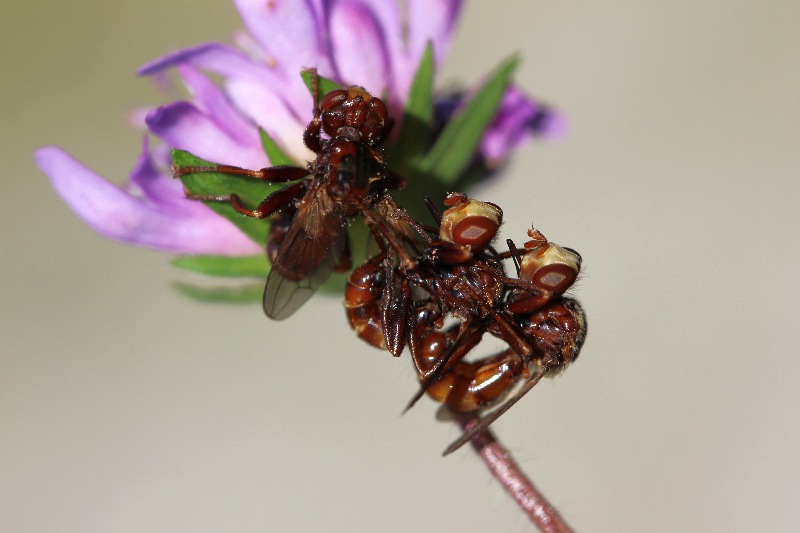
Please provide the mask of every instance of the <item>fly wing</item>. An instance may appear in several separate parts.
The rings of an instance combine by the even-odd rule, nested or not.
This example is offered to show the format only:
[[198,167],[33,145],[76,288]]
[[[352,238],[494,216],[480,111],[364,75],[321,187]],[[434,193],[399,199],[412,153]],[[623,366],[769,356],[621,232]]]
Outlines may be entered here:
[[335,209],[334,203],[324,188],[318,187],[309,190],[303,199],[279,249],[267,280],[263,300],[264,312],[272,319],[281,320],[289,317],[311,297],[320,285],[326,281],[332,271],[341,260],[346,241],[346,223],[343,216]]

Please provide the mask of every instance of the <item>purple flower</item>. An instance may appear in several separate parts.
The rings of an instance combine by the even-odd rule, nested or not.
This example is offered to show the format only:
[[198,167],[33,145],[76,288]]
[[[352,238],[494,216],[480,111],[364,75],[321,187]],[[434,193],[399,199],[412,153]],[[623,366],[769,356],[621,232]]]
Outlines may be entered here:
[[[185,200],[181,183],[171,178],[167,147],[182,149],[206,160],[258,169],[270,165],[261,145],[258,128],[263,128],[288,154],[300,162],[313,158],[302,142],[302,132],[310,118],[311,98],[299,74],[303,68],[316,67],[320,74],[346,85],[356,84],[385,97],[394,117],[400,118],[416,71],[428,42],[432,42],[435,67],[440,66],[449,49],[462,0],[408,0],[403,15],[400,1],[376,0],[298,0],[291,2],[235,0],[247,30],[235,35],[237,47],[219,43],[209,43],[170,53],[141,67],[140,75],[158,75],[174,67],[192,97],[150,110],[145,117],[146,128],[161,141],[150,147],[146,136],[141,156],[123,188],[111,184],[57,147],[45,147],[36,152],[37,162],[63,200],[94,230],[112,239],[170,252],[192,254],[243,255],[260,253],[260,246],[241,233],[236,227],[200,203]],[[537,132],[549,132],[533,122],[539,107],[516,89],[509,90],[481,145],[482,156],[494,164],[504,161],[510,150]],[[220,87],[206,76],[213,73],[223,81]]]
[[182,184],[157,168],[149,152],[146,137],[142,152],[124,188],[114,185],[83,165],[58,147],[45,147],[36,151],[35,158],[42,171],[50,177],[55,190],[86,224],[102,235],[115,240],[166,251],[190,254],[245,255],[259,253],[261,248],[226,219],[218,216],[202,203],[187,201],[184,195]]
[[549,139],[558,139],[563,137],[566,131],[566,124],[563,117],[527,97],[516,86],[510,86],[506,92],[498,110],[492,122],[483,137],[480,148],[483,156],[490,166],[498,166],[502,164],[512,149],[520,146],[535,136],[539,136]]

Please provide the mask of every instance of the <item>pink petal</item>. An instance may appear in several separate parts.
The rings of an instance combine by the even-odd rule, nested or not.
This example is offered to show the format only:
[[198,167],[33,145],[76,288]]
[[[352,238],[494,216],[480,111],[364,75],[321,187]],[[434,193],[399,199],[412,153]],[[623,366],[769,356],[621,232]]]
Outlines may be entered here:
[[298,72],[304,67],[310,66],[327,67],[328,57],[321,25],[319,21],[320,13],[315,12],[313,4],[306,0],[234,0],[246,27],[269,57],[269,61],[274,63],[286,72]]
[[[401,82],[403,73],[408,70],[407,64],[409,63],[407,49],[403,32],[403,17],[400,7],[400,2],[381,0],[356,0],[371,11],[380,28],[383,44],[382,48],[386,53],[387,77],[387,91],[383,96],[388,99],[390,108],[402,108],[405,102],[410,81],[405,85]],[[367,49],[364,53],[376,55],[380,48],[373,51]]]
[[[151,75],[160,73],[167,69],[188,64],[221,75],[227,85],[234,83],[244,83],[260,85],[264,94],[268,94],[269,100],[281,102],[284,108],[289,99],[296,98],[287,88],[291,83],[286,74],[278,69],[268,68],[266,64],[256,61],[237,49],[218,43],[208,43],[167,54],[144,65],[137,71],[141,75]],[[299,70],[297,74],[293,72],[291,78],[303,86],[301,96],[309,94],[299,77]],[[296,116],[305,116],[310,108],[307,99],[301,109],[297,109]],[[245,112],[251,102],[234,102],[240,111]],[[291,114],[285,111],[282,115]]]
[[500,164],[507,157],[510,150],[523,144],[535,136],[543,137],[548,140],[554,140],[564,134],[565,122],[562,116],[549,110],[544,110],[541,105],[528,97],[515,86],[510,86],[506,92],[496,114],[485,133],[481,142],[481,151],[485,158],[492,164]]
[[[189,64],[222,75],[226,91],[236,109],[256,124],[262,127],[288,152],[299,160],[303,160],[308,153],[302,143],[302,130],[311,116],[313,102],[298,73],[291,76],[297,86],[293,94],[291,84],[281,72],[256,62],[241,52],[225,45],[211,43],[174,52],[140,67],[139,74],[150,75],[168,68]],[[217,125],[231,133],[228,127],[218,121]]]
[[565,115],[561,112],[550,109],[544,119],[544,123],[536,126],[534,135],[539,137],[546,141],[558,142],[564,139],[569,134],[569,123]]
[[240,144],[233,139],[214,121],[189,102],[175,102],[150,111],[146,119],[151,131],[159,136],[170,146],[190,152],[199,157],[210,161],[249,168],[262,168],[268,164],[266,156],[260,146]]
[[253,60],[260,61],[267,57],[266,53],[251,34],[244,29],[235,29],[232,35],[232,40],[235,45],[244,52]]
[[316,67],[322,75],[330,76],[332,72],[331,64],[317,3],[306,0],[235,0],[236,4],[244,24],[268,56],[263,60],[282,74],[285,80],[282,95],[296,116],[305,117],[308,112],[307,90],[300,76],[301,69]]
[[344,0],[332,3],[329,15],[329,30],[337,77],[345,83],[362,86],[372,93],[380,96],[388,87],[392,87],[390,76],[389,58],[382,27],[371,10],[361,2]]
[[173,209],[188,211],[196,206],[198,202],[187,202],[182,183],[178,180],[159,171],[151,154],[149,144],[149,138],[145,135],[143,139],[142,149],[135,166],[130,173],[128,186],[125,190],[129,192],[137,193],[152,204],[164,207],[168,206]]
[[136,130],[146,131],[147,128],[146,123],[146,116],[152,109],[152,107],[139,106],[132,109],[127,113],[127,120],[129,125]]
[[[432,40],[436,67],[440,68],[449,50],[453,37],[455,27],[463,2],[462,0],[409,0],[407,13],[408,25],[408,50],[412,58],[417,64],[428,42]],[[414,69],[418,65],[413,65]]]
[[155,75],[182,64],[190,64],[224,76],[236,76],[247,75],[260,77],[267,83],[273,83],[282,78],[279,74],[266,68],[263,64],[255,61],[237,49],[221,43],[207,43],[172,52],[149,62],[139,68],[137,74],[144,76],[150,76]]
[[226,88],[229,95],[253,122],[265,129],[284,151],[299,162],[311,158],[311,152],[304,146],[302,138],[306,122],[311,120],[313,104],[311,96],[307,89],[303,85],[301,93],[305,96],[307,109],[304,120],[298,119],[289,111],[284,101],[278,98],[262,84],[245,79],[231,79],[228,83]]
[[[381,29],[382,36],[389,53],[393,57],[401,53],[406,47],[403,36],[403,18],[400,11],[400,3],[396,1],[378,0],[350,0],[356,1],[372,12],[372,16],[377,20]],[[334,2],[341,0],[330,0]]]
[[172,252],[194,254],[248,255],[260,252],[260,248],[230,223],[201,204],[186,211],[163,209],[140,198],[135,198],[90,170],[59,148],[51,146],[36,150],[35,156],[38,166],[49,177],[56,192],[86,224],[99,233],[109,238],[141,246]]
[[178,66],[178,72],[193,97],[193,102],[197,105],[229,136],[238,143],[245,145],[258,145],[259,141],[256,127],[245,119],[233,106],[227,97],[218,86],[213,83],[205,76],[187,64]]

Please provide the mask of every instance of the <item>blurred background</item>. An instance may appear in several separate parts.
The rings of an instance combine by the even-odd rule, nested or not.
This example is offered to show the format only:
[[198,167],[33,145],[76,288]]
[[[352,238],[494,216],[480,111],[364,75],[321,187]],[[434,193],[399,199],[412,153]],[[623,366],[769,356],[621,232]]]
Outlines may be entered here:
[[[800,195],[800,4],[720,0],[701,2],[535,2],[469,3],[440,84],[474,82],[512,51],[523,55],[517,83],[567,114],[571,134],[559,145],[533,145],[517,155],[503,179],[474,194],[502,205],[507,219],[503,235],[520,241],[531,224],[584,257],[585,273],[576,292],[589,314],[589,336],[580,359],[560,378],[542,383],[493,427],[537,484],[579,532],[800,531],[800,305],[798,212]],[[169,256],[109,242],[90,231],[61,203],[31,159],[35,147],[57,143],[97,172],[121,183],[139,151],[140,134],[129,129],[125,115],[135,107],[165,102],[149,81],[135,77],[136,67],[173,49],[213,40],[227,41],[240,22],[232,4],[174,0],[39,2],[6,1],[0,7],[1,280],[0,287],[0,531],[531,531],[531,527],[468,447],[445,459],[440,452],[459,433],[453,424],[435,421],[436,405],[426,399],[402,418],[400,412],[417,385],[408,355],[395,360],[357,340],[349,330],[338,298],[317,298],[285,323],[267,322],[259,306],[206,305],[187,300],[170,287],[187,276],[169,266]]]

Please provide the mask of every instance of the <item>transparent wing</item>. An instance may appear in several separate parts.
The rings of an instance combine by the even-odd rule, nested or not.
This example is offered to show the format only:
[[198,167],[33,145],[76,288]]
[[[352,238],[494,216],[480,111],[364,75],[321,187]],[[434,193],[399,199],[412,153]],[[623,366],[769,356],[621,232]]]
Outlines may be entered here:
[[281,320],[289,317],[309,299],[321,284],[325,282],[335,267],[340,262],[346,241],[346,224],[343,216],[336,211],[332,200],[324,188],[318,187],[309,190],[303,199],[279,249],[266,283],[263,301],[264,312],[272,319]]

